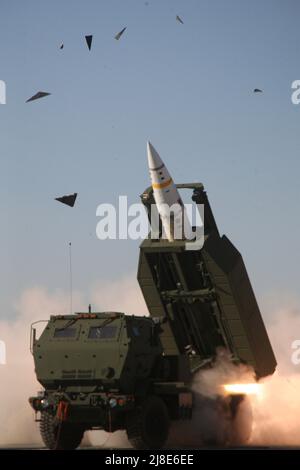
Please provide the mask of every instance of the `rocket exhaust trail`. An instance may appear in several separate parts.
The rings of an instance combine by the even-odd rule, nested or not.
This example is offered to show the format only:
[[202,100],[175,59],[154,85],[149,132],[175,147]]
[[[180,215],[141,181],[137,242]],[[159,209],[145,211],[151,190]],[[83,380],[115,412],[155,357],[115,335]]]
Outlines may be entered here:
[[147,142],[148,163],[153,191],[154,198],[162,223],[165,236],[169,241],[189,239],[193,238],[193,234],[191,225],[187,216],[183,202],[167,168],[157,152],[150,142]]

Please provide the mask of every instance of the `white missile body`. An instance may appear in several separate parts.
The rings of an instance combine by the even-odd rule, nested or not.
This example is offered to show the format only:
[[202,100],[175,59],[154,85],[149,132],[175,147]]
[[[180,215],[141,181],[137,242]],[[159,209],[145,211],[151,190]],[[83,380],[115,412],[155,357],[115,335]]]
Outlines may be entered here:
[[147,143],[148,162],[155,203],[161,219],[165,237],[170,241],[190,239],[193,238],[193,233],[184,205],[177,189],[169,173],[167,168],[161,159],[159,155],[150,142]]

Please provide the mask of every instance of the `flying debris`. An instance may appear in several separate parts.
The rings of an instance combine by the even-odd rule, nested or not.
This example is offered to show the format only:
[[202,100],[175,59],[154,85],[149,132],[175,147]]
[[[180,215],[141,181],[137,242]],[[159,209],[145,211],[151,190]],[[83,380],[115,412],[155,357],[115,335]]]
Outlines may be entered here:
[[93,39],[93,35],[87,35],[86,37],[85,35],[86,42],[89,50],[91,50],[92,40]]
[[61,197],[55,198],[55,200],[56,200],[71,207],[73,207],[75,203],[77,197],[77,193],[76,193],[69,195],[65,195]]
[[63,43],[60,45],[60,49],[63,49],[64,48],[64,44]]
[[263,91],[261,89],[255,88],[253,92],[256,93],[262,93]]
[[116,34],[115,39],[118,40],[119,40],[121,36],[122,36],[125,31],[127,27],[124,27],[121,31]]
[[26,103],[29,102],[45,97],[51,94],[51,93],[40,91],[34,95],[27,100],[26,99]]
[[184,24],[183,20],[177,15],[176,18],[176,20],[182,24]]

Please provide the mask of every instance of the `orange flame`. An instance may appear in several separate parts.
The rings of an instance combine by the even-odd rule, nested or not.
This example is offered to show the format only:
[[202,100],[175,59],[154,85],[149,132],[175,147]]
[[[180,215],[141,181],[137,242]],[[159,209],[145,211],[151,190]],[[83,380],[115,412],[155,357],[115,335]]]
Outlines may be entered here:
[[242,383],[238,384],[227,384],[223,385],[223,388],[226,393],[231,394],[235,394],[256,395],[260,395],[262,391],[262,385],[257,383]]

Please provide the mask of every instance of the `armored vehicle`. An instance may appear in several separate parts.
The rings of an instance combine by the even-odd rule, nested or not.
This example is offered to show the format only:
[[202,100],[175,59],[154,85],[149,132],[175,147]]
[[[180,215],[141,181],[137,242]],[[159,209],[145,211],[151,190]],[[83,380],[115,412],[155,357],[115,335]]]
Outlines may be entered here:
[[[46,446],[51,449],[73,449],[78,447],[86,430],[101,429],[111,433],[117,430],[126,430],[129,440],[135,448],[161,448],[167,443],[170,427],[181,421],[191,422],[197,406],[212,407],[221,412],[213,442],[217,444],[241,444],[246,442],[251,432],[251,414],[245,395],[222,395],[209,399],[196,397],[192,385],[195,374],[204,369],[213,367],[217,351],[220,347],[229,352],[233,364],[245,363],[252,366],[258,379],[275,372],[276,362],[241,255],[225,235],[220,235],[206,193],[201,183],[176,185],[178,189],[190,189],[194,203],[204,205],[204,244],[201,249],[187,250],[185,240],[146,239],[141,243],[138,270],[138,280],[149,311],[149,317],[132,316],[117,312],[91,312],[52,316],[38,339],[35,325],[31,325],[31,344],[37,378],[44,390],[29,400],[40,422],[41,435]],[[141,198],[150,217],[151,206],[154,202],[152,188],[147,188]]]

